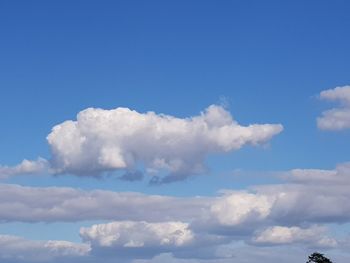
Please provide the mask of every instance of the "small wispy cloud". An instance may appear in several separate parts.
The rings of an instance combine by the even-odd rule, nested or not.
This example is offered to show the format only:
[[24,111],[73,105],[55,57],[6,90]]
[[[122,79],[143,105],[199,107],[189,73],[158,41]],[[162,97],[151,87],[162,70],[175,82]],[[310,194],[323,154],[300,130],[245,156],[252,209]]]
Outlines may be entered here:
[[317,118],[317,125],[319,129],[326,130],[337,131],[346,129],[350,129],[350,86],[344,86],[342,87],[337,87],[333,89],[325,90],[320,93],[319,97],[324,100],[338,102],[339,106],[323,112],[321,116]]
[[0,178],[2,179],[7,178],[13,176],[19,175],[34,174],[49,173],[50,167],[50,165],[48,161],[42,158],[38,158],[38,159],[33,161],[31,160],[24,160],[19,164],[15,166],[1,166],[0,164]]

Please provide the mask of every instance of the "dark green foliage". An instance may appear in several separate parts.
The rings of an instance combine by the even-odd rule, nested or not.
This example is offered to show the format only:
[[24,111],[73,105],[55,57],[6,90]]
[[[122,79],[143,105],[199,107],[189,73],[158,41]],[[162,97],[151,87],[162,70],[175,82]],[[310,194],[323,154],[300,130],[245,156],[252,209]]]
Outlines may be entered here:
[[309,257],[309,260],[305,263],[331,263],[333,262],[322,254],[317,252],[312,253]]

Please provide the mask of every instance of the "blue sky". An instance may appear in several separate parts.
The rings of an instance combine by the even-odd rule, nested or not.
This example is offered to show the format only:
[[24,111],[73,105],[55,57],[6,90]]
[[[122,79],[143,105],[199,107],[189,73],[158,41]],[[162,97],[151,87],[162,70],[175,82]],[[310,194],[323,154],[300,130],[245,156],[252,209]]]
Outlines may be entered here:
[[[51,186],[89,191],[96,189],[107,190],[117,193],[134,192],[152,195],[218,198],[222,189],[248,191],[257,185],[264,187],[280,184],[295,187],[293,179],[287,179],[292,169],[312,169],[332,171],[343,177],[350,170],[334,168],[349,161],[349,131],[347,123],[342,129],[322,128],[316,120],[328,109],[344,109],[346,120],[348,105],[346,98],[350,83],[349,69],[350,23],[348,1],[108,1],[4,1],[0,3],[0,121],[0,160],[3,186],[14,185],[44,190]],[[53,158],[68,153],[63,150],[57,154],[46,140],[53,127],[67,120],[75,120],[79,112],[90,107],[108,110],[125,107],[143,114],[149,111],[173,116],[181,120],[199,115],[213,104],[228,113],[242,126],[253,124],[282,124],[284,131],[272,132],[270,137],[261,139],[257,148],[247,141],[239,148],[232,147],[227,151],[219,147],[207,148],[204,135],[204,145],[188,144],[204,151],[204,170],[196,173],[192,166],[173,172],[182,174],[185,178],[167,184],[151,185],[147,181],[153,176],[166,177],[169,172],[166,167],[155,174],[146,171],[150,167],[145,161],[149,156],[139,152],[137,156],[143,156],[134,167],[127,165],[127,169],[140,169],[145,176],[144,180],[131,182],[117,179],[126,169],[112,169],[112,174],[106,175],[106,170],[96,178],[85,174],[87,170],[74,171],[54,163]],[[0,234],[8,234],[34,240],[57,239],[80,243],[79,227],[116,221],[130,220],[163,223],[165,219],[154,220],[148,216],[135,219],[127,213],[113,216],[63,219],[58,217],[54,220],[37,217],[26,219],[6,216],[18,200],[12,195],[1,219]],[[344,213],[313,220],[311,215],[304,221],[292,225],[284,219],[273,218],[274,226],[298,227],[304,231],[325,235],[317,226],[327,227],[327,221],[348,232],[347,224],[339,227],[338,223],[348,222],[348,214]],[[45,169],[35,174],[22,170],[11,177],[5,174],[25,159],[35,162],[38,156],[45,158]],[[182,263],[181,256],[201,263],[190,254],[185,256],[175,249],[157,250],[153,245],[149,249],[156,252],[151,263],[168,256]],[[253,233],[263,233],[267,223],[263,222],[241,240],[236,236],[224,236],[231,242],[238,241],[253,247]],[[300,249],[300,259],[308,254],[308,241],[294,241],[277,249]],[[337,240],[337,246],[327,251],[344,262],[343,250],[346,242]],[[86,241],[105,258],[103,246],[85,236]],[[198,155],[183,156],[183,160],[195,160],[190,165],[202,164]],[[222,219],[208,223],[198,218],[202,225],[224,224]],[[168,215],[170,219],[191,223],[189,219]],[[228,245],[227,241],[209,247],[214,250]],[[320,92],[333,89],[336,99]],[[322,185],[322,177],[314,176],[314,185]],[[302,179],[303,192],[310,184]],[[157,152],[156,156],[169,156],[168,152]],[[326,118],[333,125],[340,120]],[[259,249],[273,249],[265,243]],[[309,192],[319,194],[325,191],[318,189]],[[269,251],[270,260],[275,260],[275,254]],[[79,156],[79,161],[94,157]],[[259,190],[257,195],[266,195],[265,190]],[[110,132],[119,133],[117,125]],[[241,225],[252,226],[250,220]],[[345,200],[331,197],[338,203]],[[186,147],[182,145],[181,150],[187,154]],[[55,261],[44,257],[43,262]],[[142,143],[145,139],[132,137]],[[343,87],[344,92],[334,88]],[[233,230],[238,226],[229,224]],[[276,188],[274,194],[282,191]]]

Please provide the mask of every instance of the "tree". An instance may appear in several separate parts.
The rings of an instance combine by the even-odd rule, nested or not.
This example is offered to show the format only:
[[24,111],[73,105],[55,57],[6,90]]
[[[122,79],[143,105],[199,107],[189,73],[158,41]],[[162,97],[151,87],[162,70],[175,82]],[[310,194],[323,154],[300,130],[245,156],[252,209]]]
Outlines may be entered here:
[[309,260],[305,263],[331,263],[333,262],[322,254],[317,252],[315,252],[311,254],[308,258]]

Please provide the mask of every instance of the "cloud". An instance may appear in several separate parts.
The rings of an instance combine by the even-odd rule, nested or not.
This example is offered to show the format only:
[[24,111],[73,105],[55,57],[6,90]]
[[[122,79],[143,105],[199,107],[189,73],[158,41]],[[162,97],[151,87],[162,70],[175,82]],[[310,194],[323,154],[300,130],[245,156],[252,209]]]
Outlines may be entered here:
[[115,221],[108,223],[94,225],[90,227],[84,227],[80,229],[80,235],[84,242],[91,244],[92,250],[92,254],[99,255],[107,254],[114,255],[125,258],[150,258],[160,253],[171,252],[178,257],[197,258],[214,257],[213,247],[225,243],[230,242],[228,238],[217,235],[213,235],[206,233],[195,232],[190,223],[178,221],[149,222],[143,221]]
[[262,195],[250,193],[245,191],[241,191],[239,192],[230,192],[222,197],[217,199],[215,203],[212,205],[210,210],[212,219],[214,218],[222,225],[231,226],[249,222],[260,221],[266,218],[270,214],[273,203],[270,197],[266,195]]
[[[221,246],[217,248],[218,257],[210,259],[194,259],[176,258],[172,253],[166,253],[158,255],[151,259],[141,259],[132,261],[132,263],[165,263],[163,262],[172,263],[230,263],[234,262],[245,263],[262,263],[260,262],[278,263],[282,262],[286,263],[305,262],[307,259],[307,255],[314,251],[308,251],[299,247],[289,246],[287,247],[283,246],[279,247],[275,246],[274,247],[252,246],[244,244],[238,244],[234,243],[227,245]],[[335,257],[332,255],[332,259],[337,259],[337,262],[348,262],[349,257]]]
[[[267,247],[253,247],[249,245],[243,244],[236,245],[235,243],[216,247],[213,251],[218,254],[214,257],[206,258],[205,246],[203,250],[195,251],[199,254],[192,253],[192,258],[177,257],[173,252],[162,252],[155,255],[150,254],[147,258],[138,257],[143,255],[134,250],[128,251],[128,248],[119,249],[119,248],[112,248],[112,253],[109,254],[101,250],[96,254],[94,250],[102,248],[91,248],[89,244],[68,242],[69,241],[44,241],[30,240],[16,236],[0,235],[0,261],[4,263],[36,263],[40,262],[45,263],[78,263],[82,262],[86,263],[97,263],[101,262],[112,263],[118,262],[123,263],[158,263],[162,262],[183,263],[227,263],[232,262],[232,260],[244,263],[258,263],[258,259],[274,263],[281,262],[287,250],[276,246],[273,250]],[[292,247],[288,247],[288,252],[294,251],[293,255],[298,255],[301,259],[304,251],[296,250]],[[284,262],[299,262],[292,256],[285,259]],[[128,258],[117,252],[125,253],[125,250],[129,252]]]
[[106,224],[100,224],[85,228],[81,228],[80,234],[84,241],[87,241],[94,246],[102,247],[125,248],[163,247],[181,247],[193,241],[194,237],[193,233],[189,228],[189,224],[181,222],[172,222],[150,223],[143,221],[136,222],[134,221],[123,221],[121,222],[113,222]]
[[107,220],[113,222],[93,225],[81,229],[80,235],[91,249],[88,262],[97,262],[103,258],[104,262],[117,258],[122,263],[138,258],[152,261],[152,258],[159,260],[155,255],[170,252],[176,261],[196,258],[197,262],[227,262],[225,255],[233,260],[238,254],[230,254],[230,249],[223,251],[223,246],[233,244],[245,244],[245,247],[284,246],[296,246],[314,248],[340,248],[345,246],[344,242],[328,235],[326,228],[329,223],[336,224],[350,222],[349,186],[350,165],[346,163],[337,166],[332,170],[306,169],[296,169],[282,173],[285,182],[279,184],[261,185],[238,191],[230,190],[220,191],[217,195],[200,197],[179,197],[151,195],[137,193],[96,190],[88,191],[64,187],[27,187],[5,184],[0,185],[0,221],[5,222],[21,221],[26,222],[51,222],[97,220]]
[[0,178],[4,179],[5,178],[18,175],[29,174],[37,174],[41,173],[46,172],[49,170],[49,164],[46,160],[42,158],[38,158],[37,160],[33,161],[28,160],[24,160],[19,164],[13,167],[5,166],[1,166],[0,164]]
[[75,258],[85,256],[89,254],[90,250],[90,246],[86,244],[79,244],[66,241],[58,241],[54,240],[46,241],[42,241],[28,240],[21,237],[16,236],[4,235],[0,235],[0,262],[51,262],[55,260],[62,263],[66,259],[72,262]]
[[[142,252],[153,249],[154,254],[140,254],[141,247],[124,247],[112,246],[109,252],[102,247],[91,247],[89,243],[75,243],[67,241],[63,241],[51,240],[47,241],[37,240],[29,240],[22,237],[5,235],[0,235],[0,262],[7,263],[76,263],[97,263],[101,262],[112,263],[116,262],[125,263],[159,263],[163,262],[180,263],[229,263],[233,261],[243,263],[252,263],[265,262],[277,263],[282,261],[288,263],[299,262],[305,259],[312,251],[300,246],[295,246],[291,244],[288,246],[268,246],[262,245],[254,246],[247,244],[234,242],[216,246],[209,249],[214,253],[208,257],[206,252],[209,248],[205,247],[198,250],[195,249],[192,254],[187,254],[185,258],[179,254],[176,246],[170,247],[164,250],[173,250],[172,252],[168,252],[161,249],[154,250],[153,244]],[[334,256],[329,252],[331,258],[337,260],[336,262],[348,262],[349,256],[346,254]],[[140,236],[149,230],[141,227]],[[153,233],[159,236],[158,230]],[[138,234],[132,230],[132,235]],[[128,238],[125,234],[121,235]],[[144,239],[149,240],[148,236]],[[155,245],[159,244],[157,240]],[[190,247],[188,251],[193,250]]]
[[117,192],[99,190],[87,191],[63,187],[27,187],[5,184],[0,185],[0,221],[5,222],[13,221],[32,222],[46,222],[90,220],[143,221],[151,222],[178,221],[193,223],[195,228],[202,229],[226,227],[236,229],[249,227],[254,228],[264,224],[272,222],[276,225],[299,225],[306,222],[310,223],[345,222],[350,221],[349,187],[350,181],[350,167],[348,163],[338,165],[334,170],[301,169],[283,173],[288,182],[282,184],[262,185],[239,191],[227,191],[217,196],[180,198],[180,197],[149,195],[137,193]]
[[133,263],[165,263],[163,262],[172,263],[198,263],[199,261],[195,259],[178,259],[174,257],[171,253],[163,253],[149,260],[134,260]]
[[279,184],[253,186],[248,189],[239,191],[228,190],[224,191],[222,196],[214,198],[210,208],[209,217],[202,216],[198,225],[204,224],[202,228],[212,228],[211,231],[216,231],[222,234],[226,233],[229,235],[244,231],[248,233],[265,225],[287,225],[291,226],[296,225],[300,226],[306,223],[310,224],[327,223],[338,223],[350,221],[350,206],[348,201],[350,198],[349,188],[350,182],[350,167],[349,163],[338,164],[334,170],[304,169],[296,169],[286,172],[282,172],[284,178],[287,182]]
[[253,236],[252,243],[260,245],[283,245],[295,243],[299,243],[313,247],[332,248],[337,246],[337,242],[335,239],[331,238],[326,235],[326,227],[314,226],[308,228],[304,228],[293,226],[294,227],[277,226],[273,226],[265,229],[254,237]]
[[[337,177],[345,178],[349,171],[348,164],[340,164],[333,170],[301,170],[297,176],[298,181],[288,181],[283,184],[262,185],[239,191],[226,190],[215,196],[181,198],[177,197],[150,195],[135,193],[122,193],[98,190],[88,191],[62,187],[26,187],[15,185],[0,185],[0,220],[4,222],[18,221],[33,222],[81,221],[86,220],[113,220],[113,222],[82,228],[80,233],[83,240],[91,250],[88,256],[83,256],[73,262],[111,262],[117,258],[119,262],[129,262],[135,258],[154,260],[161,260],[155,256],[161,253],[171,252],[176,263],[196,258],[196,262],[229,262],[225,257],[232,259],[238,258],[245,262],[234,248],[222,251],[224,245],[246,243],[245,247],[280,246],[303,246],[313,248],[337,248],[342,242],[328,236],[324,224],[346,222],[350,222],[349,181]],[[53,242],[56,248],[61,243],[65,252],[59,252],[61,256],[66,252],[65,243]],[[263,258],[267,258],[281,259],[280,255],[264,255]],[[292,178],[295,173],[294,169],[288,173]],[[16,255],[28,255],[24,252],[19,251]],[[317,185],[320,177],[324,182]],[[258,255],[251,261],[256,262]]]
[[320,94],[320,98],[324,100],[339,102],[340,106],[323,112],[321,117],[317,117],[317,124],[319,129],[326,130],[331,130],[336,131],[350,128],[350,86],[344,86],[342,87],[336,87],[336,88],[323,91]]
[[207,198],[183,198],[167,196],[149,195],[139,193],[125,192],[116,192],[99,190],[87,191],[66,187],[26,187],[18,185],[4,184],[0,184],[0,221],[5,222],[13,221],[32,222],[47,222],[70,221],[93,220],[101,219],[104,220],[134,220],[138,221],[143,220],[154,222],[173,220],[175,221],[180,220],[190,221],[194,218],[200,216],[204,210],[208,209],[211,200]]
[[[69,120],[55,126],[46,138],[51,149],[50,170],[47,166],[47,161],[40,159],[36,161],[25,161],[14,167],[0,167],[0,175],[5,176],[46,171],[56,174],[73,174],[83,176],[97,176],[105,172],[122,171],[129,173],[136,170],[140,166],[145,167],[146,173],[154,175],[152,183],[162,183],[182,180],[191,175],[202,173],[206,170],[205,164],[205,158],[210,154],[227,152],[237,150],[246,144],[255,145],[264,144],[284,129],[281,124],[253,124],[246,126],[241,126],[234,120],[229,112],[221,106],[211,105],[203,112],[197,116],[186,118],[180,118],[152,112],[141,113],[125,108],[106,110],[95,108],[89,108],[78,113],[76,121]],[[141,179],[140,174],[133,174],[134,176],[122,176],[121,179],[137,179]]]
[[45,173],[62,174],[73,174],[81,176],[97,176],[107,172],[122,171],[126,172],[119,179],[134,181],[143,179],[142,172],[137,170],[139,166],[145,167],[147,173],[153,175],[151,183],[167,183],[184,179],[189,176],[206,172],[205,158],[210,154],[227,152],[237,150],[246,144],[255,145],[264,144],[284,129],[281,124],[254,124],[246,126],[239,125],[227,110],[220,106],[212,105],[198,116],[186,118],[180,118],[152,112],[141,113],[125,108],[106,110],[95,108],[89,108],[78,113],[76,121],[69,120],[55,126],[47,137],[51,153],[50,161],[40,158],[36,161],[25,160],[19,165],[12,167],[6,166],[0,167],[0,177],[5,177],[23,174]]
[[330,184],[334,185],[338,184],[339,185],[350,184],[350,163],[344,163],[337,165],[335,169],[331,170],[311,169],[294,169],[290,171],[286,172],[284,178],[289,181],[294,183],[305,184]]
[[332,101],[339,101],[344,104],[349,106],[350,102],[350,86],[343,86],[341,87],[337,87],[333,89],[325,90],[320,93],[320,98]]
[[306,222],[311,223],[346,222],[350,221],[349,187],[350,181],[350,165],[346,163],[337,166],[334,170],[298,169],[283,173],[287,182],[282,184],[262,185],[239,191],[228,190],[216,196],[179,198],[181,197],[150,195],[129,192],[116,192],[99,190],[87,191],[64,187],[28,187],[6,184],[0,184],[0,221],[5,222],[15,221],[30,222],[50,222],[92,220],[141,221],[153,222],[178,221],[192,223],[196,229],[221,228],[243,229],[247,227],[254,228],[264,224],[272,222],[276,225],[299,225]]

